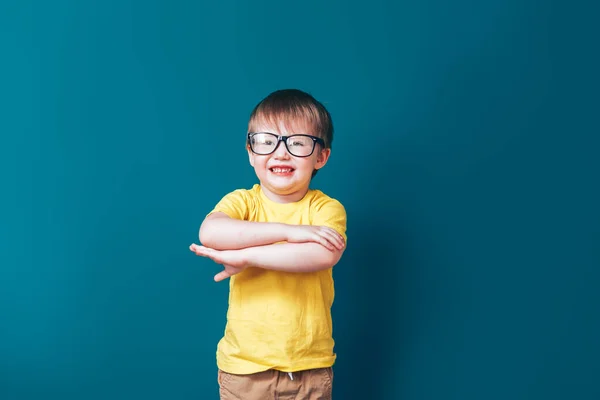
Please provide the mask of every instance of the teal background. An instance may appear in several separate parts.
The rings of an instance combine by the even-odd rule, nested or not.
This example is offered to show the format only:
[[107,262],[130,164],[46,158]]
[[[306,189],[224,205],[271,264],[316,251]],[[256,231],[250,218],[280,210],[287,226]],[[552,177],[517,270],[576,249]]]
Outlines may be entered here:
[[4,1],[0,4],[0,176],[0,399],[217,399],[215,349],[225,324],[227,285],[212,282],[217,266],[188,252],[204,216],[225,192],[256,183],[243,148],[247,118],[253,106],[272,90],[293,87],[311,92],[331,110],[336,130],[332,158],[313,184],[343,202],[348,210],[349,248],[335,270],[336,292],[334,316],[337,359],[334,390],[337,399],[600,399],[600,294],[598,116],[598,8],[579,2],[509,1],[331,2],[155,1],[61,1],[50,2]]

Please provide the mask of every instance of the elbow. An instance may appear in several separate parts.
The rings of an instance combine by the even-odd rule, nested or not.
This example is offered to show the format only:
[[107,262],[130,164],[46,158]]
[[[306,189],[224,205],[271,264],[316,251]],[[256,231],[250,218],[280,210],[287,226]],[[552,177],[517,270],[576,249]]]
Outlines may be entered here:
[[343,253],[343,250],[337,250],[333,251],[329,250],[327,252],[327,256],[322,258],[322,263],[321,268],[324,269],[329,269],[334,267],[340,260]]
[[201,226],[199,232],[199,239],[201,244],[206,247],[217,250],[227,250],[228,248],[223,236],[219,234],[218,227],[211,223],[204,222]]
[[[220,213],[212,214],[206,217],[200,226],[198,235],[200,242],[203,246],[218,250],[225,250],[228,246],[229,238],[225,232],[228,232],[226,223],[224,228],[223,224],[219,222],[224,219],[221,212]],[[224,216],[228,219],[230,217]]]
[[204,246],[211,248],[214,248],[214,237],[211,233],[210,225],[205,222],[203,222],[199,230],[199,237],[200,243]]

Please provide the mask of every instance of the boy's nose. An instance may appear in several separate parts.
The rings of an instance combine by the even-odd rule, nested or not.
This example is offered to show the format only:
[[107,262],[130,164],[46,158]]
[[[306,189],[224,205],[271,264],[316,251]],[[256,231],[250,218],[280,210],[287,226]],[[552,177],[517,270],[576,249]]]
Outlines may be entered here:
[[272,154],[277,158],[289,158],[290,156],[290,154],[288,152],[284,142],[282,141],[280,141],[274,153]]

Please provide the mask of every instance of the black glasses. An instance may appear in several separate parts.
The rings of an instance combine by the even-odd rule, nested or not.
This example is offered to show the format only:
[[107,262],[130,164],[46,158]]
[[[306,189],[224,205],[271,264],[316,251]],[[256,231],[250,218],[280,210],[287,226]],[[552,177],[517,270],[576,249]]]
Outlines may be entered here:
[[255,154],[262,155],[268,155],[273,153],[277,148],[280,142],[284,142],[287,150],[292,155],[298,157],[307,157],[313,154],[315,147],[318,142],[324,148],[324,141],[320,138],[314,136],[301,134],[286,136],[277,135],[272,133],[264,132],[248,133],[248,141],[251,149]]

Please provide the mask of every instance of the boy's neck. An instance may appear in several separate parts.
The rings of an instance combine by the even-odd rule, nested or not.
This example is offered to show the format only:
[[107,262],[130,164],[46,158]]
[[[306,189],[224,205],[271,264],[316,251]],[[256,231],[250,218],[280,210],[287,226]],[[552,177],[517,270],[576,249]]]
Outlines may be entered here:
[[292,203],[297,202],[303,199],[309,190],[309,187],[307,187],[302,190],[287,194],[279,194],[272,191],[265,187],[266,186],[261,185],[261,189],[265,196],[270,200],[277,203],[283,203],[281,204]]

